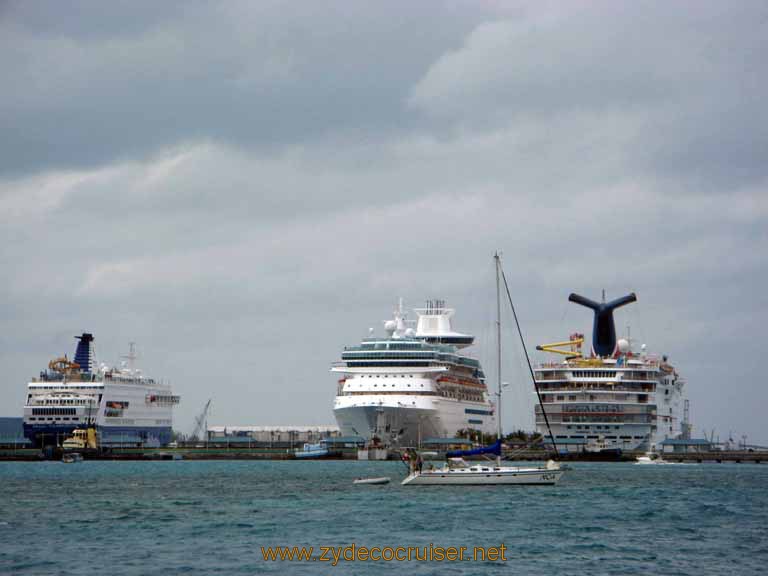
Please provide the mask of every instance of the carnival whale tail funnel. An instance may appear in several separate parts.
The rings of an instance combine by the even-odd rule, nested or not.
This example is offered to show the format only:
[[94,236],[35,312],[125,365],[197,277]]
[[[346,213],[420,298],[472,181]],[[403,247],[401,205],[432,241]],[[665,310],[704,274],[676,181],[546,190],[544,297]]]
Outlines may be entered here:
[[597,356],[604,357],[613,355],[616,349],[616,335],[613,311],[620,307],[638,300],[634,292],[627,295],[608,302],[597,302],[574,293],[570,294],[568,300],[594,310],[593,338],[593,351]]

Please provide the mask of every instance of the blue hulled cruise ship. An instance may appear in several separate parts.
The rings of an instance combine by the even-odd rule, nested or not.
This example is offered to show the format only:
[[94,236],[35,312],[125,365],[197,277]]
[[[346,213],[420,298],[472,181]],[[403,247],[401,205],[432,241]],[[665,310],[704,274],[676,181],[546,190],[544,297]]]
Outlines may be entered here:
[[37,446],[59,446],[75,429],[96,428],[101,446],[161,446],[170,443],[172,432],[172,409],[181,399],[172,393],[170,385],[144,376],[134,365],[136,358],[133,345],[119,368],[96,364],[92,334],[84,333],[76,337],[78,342],[74,358],[71,362],[66,355],[50,361],[47,368],[28,384],[24,413],[24,435]]

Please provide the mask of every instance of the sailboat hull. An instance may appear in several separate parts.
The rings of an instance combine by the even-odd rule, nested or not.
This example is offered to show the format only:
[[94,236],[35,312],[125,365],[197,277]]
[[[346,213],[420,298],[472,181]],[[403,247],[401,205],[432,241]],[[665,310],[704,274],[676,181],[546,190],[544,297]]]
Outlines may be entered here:
[[446,469],[411,473],[402,481],[401,485],[556,485],[564,473],[564,470],[556,469],[528,468],[504,468],[498,469],[488,468],[472,469]]

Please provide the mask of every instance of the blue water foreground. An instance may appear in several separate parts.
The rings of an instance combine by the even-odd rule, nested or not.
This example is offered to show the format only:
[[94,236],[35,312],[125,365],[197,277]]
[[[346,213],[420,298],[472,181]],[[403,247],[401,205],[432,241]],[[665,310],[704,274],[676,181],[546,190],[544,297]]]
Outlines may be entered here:
[[[728,464],[648,466],[620,463],[577,463],[557,487],[400,487],[404,471],[400,462],[294,461],[84,462],[80,464],[0,462],[0,574],[115,575],[226,574],[430,574],[463,575],[582,574],[747,575],[768,573],[768,465]],[[506,547],[506,561],[338,561],[336,565],[318,560],[263,560],[262,546],[313,547],[315,557],[321,556],[321,547],[348,547],[354,544],[357,548],[414,547]],[[360,476],[391,476],[394,483],[384,486],[354,486],[351,481]]]

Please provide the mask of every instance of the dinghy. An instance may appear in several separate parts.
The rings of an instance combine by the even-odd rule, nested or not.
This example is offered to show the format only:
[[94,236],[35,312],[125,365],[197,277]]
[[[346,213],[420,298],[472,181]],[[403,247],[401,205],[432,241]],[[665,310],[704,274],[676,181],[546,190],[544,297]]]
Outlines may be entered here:
[[376,477],[374,478],[358,478],[353,481],[354,484],[365,485],[378,485],[387,484],[391,481],[389,477]]

